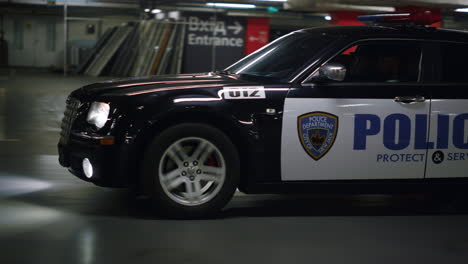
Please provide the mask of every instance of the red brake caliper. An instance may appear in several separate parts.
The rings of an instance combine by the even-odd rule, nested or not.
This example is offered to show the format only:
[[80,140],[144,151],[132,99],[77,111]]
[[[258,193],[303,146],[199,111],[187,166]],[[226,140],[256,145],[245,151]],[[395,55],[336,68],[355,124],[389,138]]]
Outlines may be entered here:
[[216,160],[214,156],[214,154],[213,154],[209,156],[207,160],[207,165],[213,167],[215,167],[217,164]]

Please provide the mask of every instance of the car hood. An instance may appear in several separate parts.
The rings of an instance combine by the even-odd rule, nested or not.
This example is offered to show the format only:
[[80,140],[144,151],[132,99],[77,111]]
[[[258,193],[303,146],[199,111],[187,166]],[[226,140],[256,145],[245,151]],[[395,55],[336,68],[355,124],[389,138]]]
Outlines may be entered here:
[[148,77],[142,77],[110,80],[96,83],[85,86],[81,89],[85,94],[93,96],[131,96],[165,91],[198,88],[220,88],[226,85],[252,85],[254,83],[239,79],[233,75],[219,75],[211,73],[202,73],[198,74],[190,74],[172,75]]

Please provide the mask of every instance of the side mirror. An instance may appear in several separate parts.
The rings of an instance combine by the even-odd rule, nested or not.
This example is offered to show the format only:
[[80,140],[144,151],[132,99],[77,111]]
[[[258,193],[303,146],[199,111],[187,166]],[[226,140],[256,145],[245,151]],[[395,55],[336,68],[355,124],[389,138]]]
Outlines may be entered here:
[[346,73],[347,71],[345,66],[341,64],[337,63],[328,63],[318,68],[320,69],[316,72],[312,78],[312,80],[325,80],[342,81],[345,79]]

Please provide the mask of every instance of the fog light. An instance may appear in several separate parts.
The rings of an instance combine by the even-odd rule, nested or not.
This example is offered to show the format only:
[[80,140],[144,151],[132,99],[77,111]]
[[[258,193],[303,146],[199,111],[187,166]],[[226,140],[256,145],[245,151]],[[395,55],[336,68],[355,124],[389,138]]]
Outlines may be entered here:
[[91,163],[89,159],[88,158],[84,158],[82,162],[82,166],[84,173],[87,178],[91,178],[93,175],[93,168]]

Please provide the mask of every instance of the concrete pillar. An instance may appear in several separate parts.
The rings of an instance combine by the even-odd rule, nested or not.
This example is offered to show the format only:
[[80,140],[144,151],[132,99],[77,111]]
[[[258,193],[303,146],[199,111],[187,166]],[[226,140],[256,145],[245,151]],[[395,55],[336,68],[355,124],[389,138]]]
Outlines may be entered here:
[[6,120],[6,89],[0,87],[0,141],[6,139],[6,130],[5,126]]

